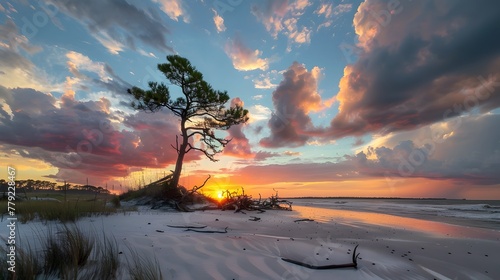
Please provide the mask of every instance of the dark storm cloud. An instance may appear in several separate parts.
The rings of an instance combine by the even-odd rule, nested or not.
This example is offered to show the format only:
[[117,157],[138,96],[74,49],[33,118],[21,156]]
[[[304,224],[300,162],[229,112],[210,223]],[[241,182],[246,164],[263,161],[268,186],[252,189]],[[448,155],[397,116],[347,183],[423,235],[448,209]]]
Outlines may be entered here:
[[445,116],[450,117],[462,114],[468,105],[483,110],[490,110],[500,105],[500,37],[495,34],[500,34],[500,2],[476,3],[465,1],[401,1],[400,6],[389,12],[387,2],[367,0],[361,5],[355,17],[354,22],[362,51],[355,63],[346,67],[344,76],[339,85],[340,91],[337,97],[340,103],[340,113],[332,120],[330,135],[337,138],[374,132],[383,133],[411,129],[443,120],[443,115],[457,104],[462,105],[462,110],[454,110]]

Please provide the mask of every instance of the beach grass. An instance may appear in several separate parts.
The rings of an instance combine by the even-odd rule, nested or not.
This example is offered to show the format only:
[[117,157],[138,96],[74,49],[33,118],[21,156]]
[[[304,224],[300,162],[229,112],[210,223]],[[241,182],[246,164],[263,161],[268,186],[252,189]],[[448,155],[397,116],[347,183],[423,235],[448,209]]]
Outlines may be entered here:
[[27,200],[29,201],[23,201],[16,204],[16,213],[18,216],[20,221],[24,223],[38,218],[45,221],[49,221],[74,222],[82,217],[105,215],[116,213],[116,209],[111,207],[106,207],[106,200],[71,200],[63,202],[51,201]]
[[[102,238],[95,238],[95,233],[84,231],[74,224],[70,226],[66,224],[50,230],[45,234],[38,236],[38,248],[34,250],[29,241],[23,246],[17,246],[16,273],[12,273],[7,270],[7,266],[3,266],[0,270],[0,280],[7,279],[93,279],[110,280],[119,279],[120,265],[124,262],[120,262],[118,244],[115,238],[107,236],[103,233]],[[158,280],[163,279],[159,263],[156,258],[152,259],[141,255],[129,247],[131,256],[124,257],[128,267],[123,268],[132,279],[143,280]],[[6,262],[6,250],[2,246],[0,261]]]
[[131,258],[127,258],[128,272],[131,280],[157,280],[164,279],[160,267],[157,257],[153,257],[153,258],[139,254],[138,252],[129,246],[128,249],[129,249]]
[[135,190],[130,190],[120,195],[120,199],[125,200],[129,200],[136,199],[144,197],[160,198],[164,196],[165,192],[165,186],[160,184],[154,184]]

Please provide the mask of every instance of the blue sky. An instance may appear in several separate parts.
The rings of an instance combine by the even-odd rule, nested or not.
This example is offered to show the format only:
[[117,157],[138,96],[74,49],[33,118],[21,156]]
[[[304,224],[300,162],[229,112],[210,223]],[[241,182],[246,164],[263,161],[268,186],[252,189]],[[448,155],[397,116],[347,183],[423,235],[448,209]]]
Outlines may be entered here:
[[147,114],[131,109],[126,89],[135,86],[146,88],[148,81],[167,82],[156,69],[156,64],[166,62],[165,55],[178,54],[189,59],[215,89],[226,90],[232,98],[239,98],[250,112],[250,123],[223,132],[234,139],[215,164],[193,153],[186,161],[183,185],[197,184],[209,174],[214,176],[206,192],[243,186],[256,193],[280,189],[285,195],[424,196],[499,198],[500,135],[491,129],[498,125],[500,41],[494,38],[499,26],[495,1],[484,1],[476,5],[451,1],[345,1],[270,0],[254,1],[227,0],[203,1],[162,0],[142,1],[26,1],[1,1],[0,87],[1,91],[0,152],[3,162],[18,166],[21,179],[33,177],[84,184],[88,177],[97,185],[120,184],[133,187],[143,178],[151,180],[172,169],[175,154],[169,147],[175,140],[176,120],[166,112]]

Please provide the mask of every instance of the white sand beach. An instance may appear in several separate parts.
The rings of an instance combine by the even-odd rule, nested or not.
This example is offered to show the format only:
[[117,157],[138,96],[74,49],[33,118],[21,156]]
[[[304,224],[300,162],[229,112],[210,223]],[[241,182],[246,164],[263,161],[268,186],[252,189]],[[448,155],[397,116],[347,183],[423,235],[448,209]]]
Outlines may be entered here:
[[[122,269],[119,279],[129,279],[123,268],[126,264],[127,247],[131,247],[140,254],[157,257],[164,279],[389,279],[500,279],[500,232],[495,230],[460,226],[430,221],[373,213],[326,209],[294,205],[294,211],[268,211],[264,213],[249,212],[245,214],[228,211],[211,211],[184,213],[168,212],[141,208],[138,212],[80,219],[77,223],[80,228],[99,234],[113,235],[117,241],[121,255]],[[47,233],[47,229],[52,223],[31,222],[17,225],[19,245],[36,243],[37,237]],[[326,270],[314,270],[283,261],[282,257],[316,265],[351,263],[354,246],[358,245],[359,260],[357,268],[346,268]],[[227,233],[203,233],[168,227],[168,225],[181,226],[191,225],[206,226],[203,230],[223,231],[227,227]],[[305,217],[315,221],[294,222]],[[259,217],[259,221],[250,221],[251,217]],[[4,219],[2,227],[7,227]]]

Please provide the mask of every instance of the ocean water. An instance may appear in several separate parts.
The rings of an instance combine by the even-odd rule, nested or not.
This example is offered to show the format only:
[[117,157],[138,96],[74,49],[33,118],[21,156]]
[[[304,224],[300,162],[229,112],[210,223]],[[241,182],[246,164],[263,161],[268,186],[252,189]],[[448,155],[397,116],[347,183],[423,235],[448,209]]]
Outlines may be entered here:
[[419,199],[336,199],[292,199],[294,205],[331,209],[379,213],[391,215],[421,219],[467,226],[493,229],[500,230],[500,200],[483,200]]

